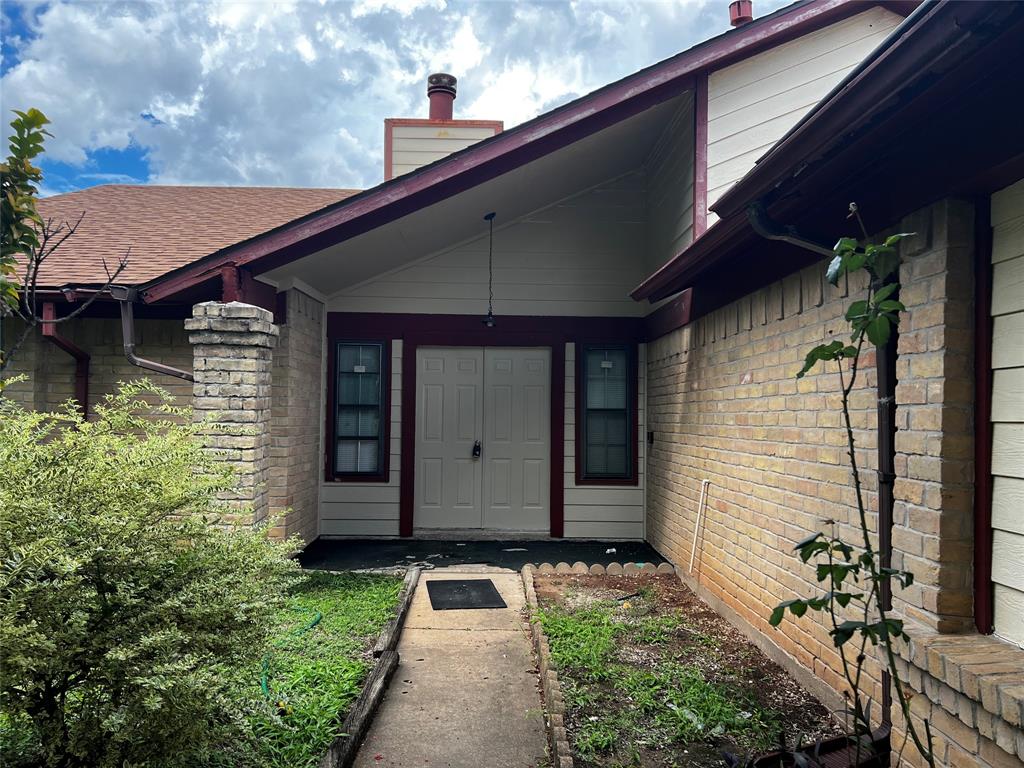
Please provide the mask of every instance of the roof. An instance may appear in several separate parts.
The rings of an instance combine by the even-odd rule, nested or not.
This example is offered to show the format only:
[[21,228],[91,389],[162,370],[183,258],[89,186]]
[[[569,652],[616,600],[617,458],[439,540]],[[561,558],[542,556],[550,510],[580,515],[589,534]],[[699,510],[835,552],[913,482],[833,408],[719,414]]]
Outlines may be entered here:
[[106,283],[105,263],[113,271],[122,255],[128,254],[128,263],[117,282],[127,284],[139,284],[210,254],[355,195],[357,190],[260,187],[163,186],[157,185],[103,185],[39,200],[39,214],[57,224],[66,221],[72,224],[85,214],[76,232],[43,264],[38,285],[51,288],[74,284]]
[[[856,235],[846,217],[848,202],[857,201],[871,231],[881,231],[908,214],[945,197],[985,195],[1024,174],[1024,103],[1011,97],[1024,59],[1024,3],[967,3],[939,0],[924,4],[768,152],[757,165],[711,207],[721,218],[707,232],[633,291],[633,298],[655,301],[696,285],[694,317],[730,299],[714,285],[734,274],[745,274],[755,260],[777,262],[774,270],[797,267],[793,247],[762,239],[750,222],[748,211],[756,212],[759,222],[773,222],[830,246],[840,234]],[[763,282],[782,276],[762,269]]]
[[[864,10],[866,4],[857,0],[801,0],[789,6],[703,42],[683,52],[431,164],[380,185],[320,211],[179,268],[141,287],[141,296],[148,303],[159,301],[219,276],[222,265],[243,266],[257,274],[304,257],[463,192],[671,99],[694,84],[697,73],[726,65]],[[875,2],[905,14],[918,3],[912,0],[880,0]]]

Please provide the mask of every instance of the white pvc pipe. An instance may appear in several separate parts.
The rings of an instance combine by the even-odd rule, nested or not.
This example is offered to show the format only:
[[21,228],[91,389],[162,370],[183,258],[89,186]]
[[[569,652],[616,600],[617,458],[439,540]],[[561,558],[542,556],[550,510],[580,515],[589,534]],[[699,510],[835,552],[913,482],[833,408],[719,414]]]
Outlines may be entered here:
[[688,570],[692,573],[701,521],[706,502],[708,485],[710,481],[705,478],[702,482],[700,502],[699,502],[697,519],[694,530],[693,541],[691,547],[691,556]]

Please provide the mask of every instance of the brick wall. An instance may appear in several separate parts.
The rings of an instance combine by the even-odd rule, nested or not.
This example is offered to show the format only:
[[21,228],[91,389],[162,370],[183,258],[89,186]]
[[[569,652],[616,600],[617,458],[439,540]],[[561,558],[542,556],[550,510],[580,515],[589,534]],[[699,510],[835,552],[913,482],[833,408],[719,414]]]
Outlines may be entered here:
[[[799,563],[792,544],[817,530],[833,530],[849,541],[856,542],[856,508],[840,415],[839,380],[822,366],[800,381],[794,377],[810,347],[848,333],[843,314],[852,294],[863,293],[863,278],[851,278],[837,289],[824,282],[824,261],[766,287],[648,345],[648,426],[656,435],[648,458],[647,537],[711,603],[799,675],[812,691],[834,705],[845,686],[823,616],[809,615],[772,630],[766,619],[778,601],[819,592],[812,566]],[[896,605],[923,646],[943,633],[968,631],[971,617],[972,351],[971,333],[973,210],[967,203],[942,202],[908,218],[901,230],[920,233],[904,250],[903,297],[909,311],[901,321],[898,370],[894,564],[913,571],[918,581],[910,591],[896,591]],[[930,671],[919,649],[906,651],[914,661],[915,710],[933,719],[943,764],[953,764],[965,754],[973,765],[999,765],[1024,752],[1019,719],[1007,720],[999,696],[991,706],[950,683],[942,660]],[[877,509],[874,352],[864,355],[859,383],[852,394],[853,421],[868,510]],[[687,572],[702,480],[710,480],[705,518],[698,533],[694,573]],[[879,700],[878,667],[871,667],[869,690]],[[1018,669],[1024,671],[1024,652],[1006,647],[999,650],[1017,658]],[[998,642],[974,636],[977,643]]]
[[[89,400],[91,406],[116,389],[118,382],[136,380],[147,377],[155,384],[169,391],[180,405],[188,405],[193,391],[190,383],[173,377],[156,374],[131,365],[124,356],[120,319],[90,318],[76,318],[59,326],[60,333],[90,354]],[[11,375],[23,373],[29,377],[27,381],[14,384],[5,394],[36,410],[53,409],[74,395],[75,361],[66,353],[44,339],[38,329],[19,351],[7,373]],[[136,351],[140,356],[188,371],[192,370],[192,352],[185,332],[183,319],[136,319]],[[5,347],[19,330],[18,323],[8,319],[4,323]]]
[[271,436],[271,467],[268,480],[271,514],[286,513],[278,525],[277,533],[284,536],[297,535],[308,543],[318,535],[318,490],[322,474],[323,461],[320,449],[323,376],[321,372],[324,334],[324,307],[322,303],[293,288],[286,293],[286,322],[282,327],[278,346],[274,353],[273,368]]

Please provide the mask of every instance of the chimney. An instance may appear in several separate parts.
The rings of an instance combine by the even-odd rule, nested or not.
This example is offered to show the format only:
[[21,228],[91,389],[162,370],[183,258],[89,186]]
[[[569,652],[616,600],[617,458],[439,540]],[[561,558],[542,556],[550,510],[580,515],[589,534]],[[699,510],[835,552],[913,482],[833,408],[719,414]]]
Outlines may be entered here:
[[730,25],[735,28],[745,25],[753,20],[752,4],[752,0],[735,0],[729,4]]
[[428,76],[427,91],[429,102],[429,119],[433,121],[438,120],[452,121],[453,117],[453,103],[456,96],[457,79],[452,75],[445,73],[436,73]]
[[443,159],[454,152],[460,151],[503,130],[503,122],[490,120],[458,120],[453,118],[453,103],[456,97],[457,78],[447,73],[429,74],[427,81],[427,92],[429,103],[429,118],[385,118],[385,140],[384,179],[388,180]]

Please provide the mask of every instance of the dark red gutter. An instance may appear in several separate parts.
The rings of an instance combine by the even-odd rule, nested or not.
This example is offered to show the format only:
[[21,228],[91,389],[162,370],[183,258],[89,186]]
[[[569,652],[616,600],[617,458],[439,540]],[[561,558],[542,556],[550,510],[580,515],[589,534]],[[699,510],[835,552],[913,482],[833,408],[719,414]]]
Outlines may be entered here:
[[[548,154],[665,101],[694,86],[695,73],[722,66],[864,10],[867,4],[846,0],[813,0],[784,9],[728,32],[564,106],[407,175],[385,183],[314,214],[180,268],[142,286],[139,292],[146,303],[158,301],[218,275],[225,264],[248,267],[255,273],[277,267],[383,225],[419,209],[448,198]],[[902,11],[908,3],[881,3]]]
[[68,339],[59,334],[56,323],[57,315],[54,302],[44,302],[42,306],[43,311],[42,330],[42,336],[55,346],[72,356],[75,361],[75,381],[74,386],[75,398],[83,416],[88,416],[88,390],[90,355]]
[[[810,167],[827,157],[837,144],[841,145],[884,112],[901,107],[894,94],[908,92],[913,81],[926,82],[934,77],[934,63],[941,59],[957,59],[958,49],[971,46],[994,16],[999,16],[999,3],[938,1],[923,5],[902,24],[883,43],[765,155],[750,172],[715,202],[711,209],[724,218],[742,212],[749,201],[763,198],[787,179],[801,175],[805,184]],[[1013,15],[1013,4],[1005,4],[1005,15]]]
[[1023,12],[1020,4],[960,3],[942,1],[921,6],[889,39],[823,102],[711,207],[721,219],[703,236],[639,285],[630,295],[636,300],[658,300],[692,284],[695,278],[717,262],[751,246],[758,239],[747,221],[747,210],[756,200],[776,219],[787,223],[807,214],[824,190],[836,188],[828,174],[836,174],[835,162],[877,135],[881,124],[905,118],[911,103],[920,105],[918,111],[935,106],[926,96],[938,77],[954,77],[978,50],[982,49]]

